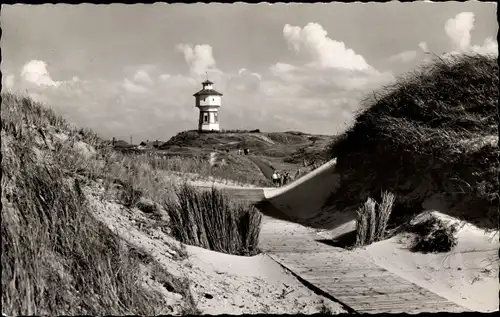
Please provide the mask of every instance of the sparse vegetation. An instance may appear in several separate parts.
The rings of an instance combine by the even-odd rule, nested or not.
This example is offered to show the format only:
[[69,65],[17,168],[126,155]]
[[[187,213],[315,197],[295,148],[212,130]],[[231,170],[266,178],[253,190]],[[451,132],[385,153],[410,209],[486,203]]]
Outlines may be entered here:
[[163,206],[170,216],[172,227],[172,235],[184,243],[220,252],[239,255],[253,255],[259,252],[257,247],[260,230],[261,214],[252,206],[234,202],[219,190],[213,187],[210,191],[198,191],[185,183],[177,192],[177,201],[166,201]]
[[387,224],[390,217],[395,199],[394,194],[385,191],[382,197],[382,201],[379,205],[372,198],[368,198],[361,208],[358,209],[356,215],[356,239],[355,246],[360,247],[385,239]]
[[333,311],[332,308],[327,305],[327,304],[323,302],[321,305],[320,305],[318,314],[323,315],[335,315],[339,313]]
[[[198,314],[191,292],[188,279],[171,274],[146,252],[126,242],[95,217],[95,203],[90,204],[88,198],[90,188],[103,188],[103,194],[98,198],[130,209],[137,208],[158,226],[169,226],[171,222],[164,207],[169,207],[170,214],[177,198],[175,182],[166,177],[161,164],[193,164],[154,158],[116,151],[90,130],[74,128],[51,110],[24,97],[2,92],[2,260],[2,311],[9,315],[45,314],[49,315],[112,314]],[[200,193],[191,188],[191,194],[200,198],[197,210],[205,212],[221,206],[212,222],[207,220],[204,224],[217,231],[206,229],[209,236],[232,231],[235,235],[225,242],[210,237],[211,248],[238,254],[255,254],[261,215],[250,207],[231,202],[219,192]],[[170,245],[172,261],[183,260],[189,255],[181,245]],[[165,297],[165,292],[178,293],[183,297],[175,305]],[[149,286],[151,281],[162,286],[164,290]],[[222,212],[227,212],[228,218],[221,217]],[[196,165],[191,170],[200,171]],[[229,219],[233,222],[220,222]]]
[[398,195],[398,212],[408,207],[421,207],[423,202],[432,195],[441,195],[449,204],[449,208],[443,212],[483,228],[498,229],[498,174],[500,170],[498,159],[498,64],[496,58],[482,55],[461,55],[443,59],[437,58],[432,64],[428,64],[400,79],[394,84],[384,88],[370,96],[364,102],[364,110],[357,116],[355,124],[340,139],[333,143],[330,149],[331,158],[337,157],[337,169],[342,175],[342,184],[329,202],[335,209],[342,210],[355,207],[384,188]]
[[220,133],[260,133],[260,129],[247,130],[237,129],[222,129]]
[[406,226],[405,231],[414,235],[411,243],[410,250],[413,252],[429,253],[448,252],[457,244],[456,234],[458,225],[456,224],[448,225],[438,218],[430,214],[425,220]]
[[[9,315],[25,315],[142,314],[146,315],[174,313],[161,292],[141,285],[142,274],[141,269],[148,262],[98,220],[93,217],[82,188],[103,175],[103,161],[97,160],[98,156],[84,143],[99,149],[100,143],[99,138],[89,130],[76,130],[50,110],[33,102],[28,98],[2,92],[2,145],[2,222],[1,226],[2,242],[2,311]],[[159,265],[157,271],[172,281],[172,291],[187,296],[182,311],[195,311],[189,296],[189,283],[172,275]]]
[[[325,147],[331,142],[332,136],[314,135],[298,132],[259,132],[252,130],[250,131],[225,131],[217,133],[199,133],[195,131],[187,131],[179,133],[163,144],[160,148],[170,153],[178,153],[184,160],[186,156],[196,157],[207,165],[201,174],[231,179],[240,182],[244,182],[261,186],[270,186],[269,179],[263,178],[258,168],[245,156],[236,156],[236,149],[249,148],[251,155],[263,160],[270,159],[278,165],[286,165],[293,174],[297,170],[308,171],[310,167],[317,166],[326,161]],[[208,168],[207,159],[210,152],[216,152],[218,156],[226,159],[227,164]],[[304,170],[304,162],[308,168]],[[227,149],[230,153],[224,153]]]

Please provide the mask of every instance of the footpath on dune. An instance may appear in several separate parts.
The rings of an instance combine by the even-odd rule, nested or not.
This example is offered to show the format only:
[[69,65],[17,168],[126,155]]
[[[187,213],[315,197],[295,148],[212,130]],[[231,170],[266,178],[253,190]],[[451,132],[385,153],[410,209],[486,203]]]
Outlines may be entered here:
[[271,179],[273,172],[273,168],[266,163],[261,160],[253,155],[249,155],[248,158],[250,160],[255,164],[256,164],[259,169],[260,169],[262,173],[267,179]]
[[[330,208],[326,214],[322,203],[337,187],[341,179],[335,171],[336,160],[332,160],[311,173],[281,188],[246,188],[234,186],[220,186],[216,183],[194,184],[205,188],[216,186],[233,197],[255,204],[264,215],[260,243],[261,250],[295,274],[302,282],[323,295],[342,304],[347,311],[368,312],[403,312],[474,311],[489,312],[498,310],[498,264],[495,255],[500,245],[493,235],[471,225],[464,226],[458,233],[459,239],[458,245],[450,252],[438,254],[422,254],[409,252],[401,235],[355,251],[351,251],[321,243],[325,238],[329,240],[356,228],[355,212],[334,214]],[[488,290],[491,296],[485,296],[479,289]]]

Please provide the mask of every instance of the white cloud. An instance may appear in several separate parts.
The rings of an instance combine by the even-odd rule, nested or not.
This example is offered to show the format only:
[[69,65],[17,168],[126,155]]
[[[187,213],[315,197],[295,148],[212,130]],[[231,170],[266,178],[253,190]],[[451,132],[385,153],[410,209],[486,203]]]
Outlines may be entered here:
[[140,85],[134,82],[127,78],[126,77],[123,81],[122,86],[127,92],[133,93],[137,93],[141,94],[144,93],[148,93],[149,91],[147,88]]
[[471,45],[471,32],[475,26],[475,15],[471,12],[463,12],[458,14],[454,18],[450,18],[445,24],[445,31],[452,42],[453,46],[453,51],[444,55],[453,55],[462,52],[473,52],[481,54],[489,54],[498,55],[498,45],[497,41],[490,37],[489,37],[484,40],[482,45]]
[[256,93],[260,91],[260,86],[262,78],[260,74],[253,72],[245,68],[241,68],[237,73],[237,75],[226,74],[222,87],[231,91],[234,90],[238,91],[238,94],[245,92]]
[[428,44],[426,43],[427,42],[421,41],[418,46],[420,47],[420,48],[423,52],[427,52],[429,51],[428,48]]
[[39,60],[32,60],[27,63],[22,67],[21,72],[21,77],[26,81],[30,83],[34,84],[38,86],[51,86],[58,87],[61,83],[61,82],[53,80],[50,75],[48,71],[46,62]]
[[190,68],[190,73],[195,76],[203,76],[207,71],[211,70],[215,70],[216,63],[213,54],[212,47],[207,44],[197,45],[193,46],[188,44],[181,44],[176,45],[176,49],[184,54],[184,58],[186,62]]
[[489,37],[484,40],[483,45],[473,45],[471,48],[472,51],[481,54],[488,55],[490,54],[498,56],[498,43],[493,38]]
[[[362,56],[347,48],[343,42],[336,41],[328,37],[322,26],[316,23],[309,23],[303,28],[286,24],[283,29],[283,35],[292,49],[298,54],[306,53],[309,63],[303,66],[299,66],[278,62],[269,68],[271,74],[282,81],[287,87],[281,87],[267,82],[264,86],[268,93],[288,91],[293,94],[301,94],[314,95],[314,93],[325,93],[342,90],[348,90],[361,91],[373,88],[377,88],[380,84],[384,84],[393,79],[392,74],[379,72],[366,62]],[[399,58],[409,59],[413,53],[404,52]]]
[[283,34],[290,47],[297,53],[303,53],[307,54],[311,61],[311,66],[322,68],[343,68],[353,70],[365,70],[371,68],[362,56],[357,54],[353,50],[346,47],[345,43],[333,40],[327,36],[327,32],[320,24],[314,23],[309,23],[303,28],[286,24],[283,29]]
[[13,88],[15,80],[15,75],[11,74],[7,74],[9,75],[3,76],[3,85],[2,85],[5,89],[10,90]]
[[268,93],[288,91],[293,94],[306,93],[312,95],[322,92],[345,90],[365,90],[393,79],[392,74],[388,73],[381,73],[368,64],[362,56],[347,48],[344,43],[330,39],[322,26],[316,23],[309,23],[303,28],[286,24],[283,29],[283,34],[289,45],[297,54],[306,53],[309,61],[306,65],[299,66],[278,62],[269,68],[271,74],[287,86],[278,89],[279,85],[267,83],[263,85]]
[[143,70],[144,69],[140,69],[136,71],[133,77],[133,80],[138,83],[143,84],[150,85],[154,82],[153,81],[147,71]]
[[394,56],[389,57],[389,60],[397,62],[408,62],[416,58],[417,54],[417,52],[413,50],[407,50],[409,51],[405,51],[398,54],[392,55]]
[[451,18],[446,22],[445,27],[445,31],[451,40],[453,44],[455,49],[461,50],[465,50],[470,47],[471,41],[471,32],[474,27],[475,18],[473,12],[463,12],[458,14],[453,18]]
[[248,75],[253,76],[259,79],[260,81],[262,78],[263,77],[259,74],[254,72],[250,72],[249,70],[245,68],[242,68],[238,71],[238,75],[241,76]]
[[[293,125],[295,129],[310,131],[316,131],[327,126],[334,130],[344,126],[345,122],[354,119],[355,111],[359,109],[361,97],[368,92],[394,80],[392,72],[382,72],[369,65],[363,57],[345,46],[345,44],[327,37],[327,33],[320,24],[310,23],[303,28],[287,25],[283,28],[283,35],[292,51],[307,60],[302,64],[293,64],[278,62],[268,68],[269,72],[260,83],[259,101],[248,100],[252,105],[254,111],[268,117],[281,117],[281,125]],[[409,59],[409,53],[401,58]],[[299,118],[300,123],[293,120]]]

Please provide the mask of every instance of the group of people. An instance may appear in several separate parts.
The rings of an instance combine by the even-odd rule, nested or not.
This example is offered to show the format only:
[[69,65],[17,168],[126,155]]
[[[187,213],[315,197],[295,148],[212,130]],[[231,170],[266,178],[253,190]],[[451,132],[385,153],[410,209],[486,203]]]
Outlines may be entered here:
[[290,172],[284,172],[282,173],[276,170],[273,171],[272,180],[273,184],[278,187],[280,187],[287,184],[291,181],[295,179],[295,180],[301,177],[302,175],[301,171],[302,170],[298,169],[295,174],[295,175],[292,179],[292,176],[288,173]]
[[290,178],[289,172],[285,172],[281,173],[280,172],[275,170],[272,175],[272,181],[275,186],[280,187],[287,184],[291,179]]
[[238,152],[237,150],[238,155],[243,155],[241,154],[247,155],[251,152],[250,151],[248,148],[242,149],[238,148]]

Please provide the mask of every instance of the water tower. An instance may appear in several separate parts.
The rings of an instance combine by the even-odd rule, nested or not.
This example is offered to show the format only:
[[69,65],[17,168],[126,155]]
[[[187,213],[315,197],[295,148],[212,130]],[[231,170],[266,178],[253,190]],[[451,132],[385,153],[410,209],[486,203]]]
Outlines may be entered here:
[[222,93],[217,92],[213,88],[213,83],[207,79],[207,80],[202,83],[202,89],[193,95],[196,101],[196,105],[195,106],[199,108],[199,118],[198,129],[200,132],[205,131],[220,131],[218,116],[218,110],[221,105]]

